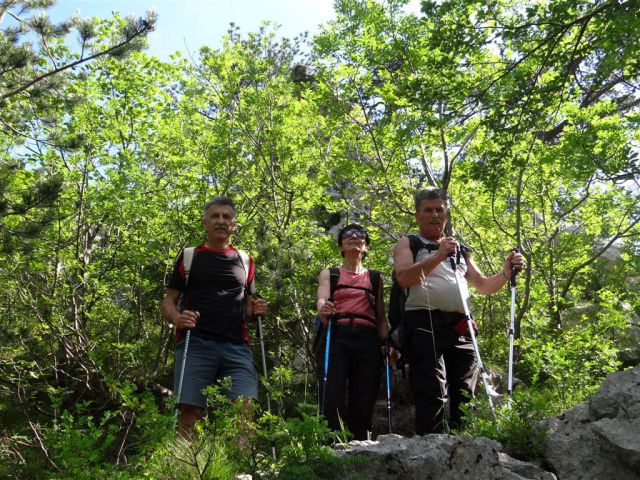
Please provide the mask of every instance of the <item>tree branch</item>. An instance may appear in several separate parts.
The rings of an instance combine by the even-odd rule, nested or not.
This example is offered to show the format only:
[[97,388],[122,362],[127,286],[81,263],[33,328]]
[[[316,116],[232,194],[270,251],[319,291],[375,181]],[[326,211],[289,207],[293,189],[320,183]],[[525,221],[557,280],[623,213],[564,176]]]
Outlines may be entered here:
[[105,50],[84,58],[80,58],[77,60],[60,67],[47,72],[35,78],[23,85],[9,92],[5,93],[0,96],[0,100],[4,100],[12,97],[26,90],[45,79],[72,68],[105,55],[110,54],[126,45],[130,43],[136,38],[147,33],[152,30],[152,23],[145,21],[143,24],[143,28],[136,32],[135,34],[121,42]]
[[637,224],[640,222],[640,216],[639,216],[633,220],[630,225],[615,235],[598,251],[588,259],[575,267],[570,273],[560,295],[561,298],[566,299],[572,283],[578,272],[592,263],[606,252],[618,239],[622,237],[628,232]]

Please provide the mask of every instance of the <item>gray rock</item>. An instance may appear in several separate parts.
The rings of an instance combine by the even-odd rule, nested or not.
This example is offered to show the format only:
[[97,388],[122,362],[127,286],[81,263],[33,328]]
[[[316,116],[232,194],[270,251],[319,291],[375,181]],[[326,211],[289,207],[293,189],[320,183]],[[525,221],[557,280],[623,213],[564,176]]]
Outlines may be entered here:
[[501,464],[507,469],[525,479],[538,479],[543,480],[556,478],[554,475],[540,468],[539,466],[532,463],[521,461],[511,457],[504,453],[500,452],[499,456]]
[[634,366],[640,363],[640,347],[630,347],[622,349],[618,353],[618,359],[624,367]]
[[598,392],[589,401],[592,418],[596,420],[603,418],[614,418],[618,417],[631,419],[640,417],[640,364],[633,369],[626,371],[613,373],[606,378]]
[[553,469],[560,480],[580,480],[595,479],[640,480],[640,365],[632,370],[614,373],[605,380],[601,388],[590,400],[579,405],[559,416],[544,420],[540,425],[549,430],[543,449],[543,458]]
[[640,473],[640,417],[632,421],[621,419],[603,419],[593,423],[592,427],[595,433],[605,441],[607,448],[615,453],[620,462],[624,463],[631,469]]
[[359,455],[367,459],[357,466],[357,471],[351,472],[369,480],[387,479],[406,480],[425,480],[429,479],[448,480],[474,479],[511,480],[535,479],[540,480],[552,480],[556,478],[553,474],[546,472],[537,466],[516,460],[501,452],[501,444],[486,438],[459,437],[439,434],[408,438],[397,435],[380,435],[377,441],[351,442],[347,450],[336,452],[341,456]]
[[[574,407],[561,415],[542,421],[540,427],[547,429],[547,437],[543,447],[542,460],[555,474],[559,480],[640,480],[640,364],[633,369],[610,375],[590,400]],[[407,438],[397,435],[380,435],[377,442],[351,442],[346,450],[336,453],[341,456],[360,455],[366,458],[352,473],[369,480],[386,479],[400,480],[497,479],[554,479],[555,475],[534,464],[513,459],[503,452],[500,444],[489,439],[435,435]],[[411,408],[405,385],[397,381],[396,394],[403,405],[402,409]],[[382,402],[378,407],[378,432],[384,431],[386,426],[386,402]],[[408,418],[401,422],[403,430],[410,430]]]

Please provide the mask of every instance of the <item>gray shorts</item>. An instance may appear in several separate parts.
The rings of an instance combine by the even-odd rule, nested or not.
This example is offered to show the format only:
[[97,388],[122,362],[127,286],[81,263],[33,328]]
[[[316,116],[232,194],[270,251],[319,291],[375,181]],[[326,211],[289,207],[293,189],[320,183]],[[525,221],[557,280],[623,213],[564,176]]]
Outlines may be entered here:
[[[191,335],[188,347],[181,393],[178,403],[192,405],[202,408],[206,408],[206,398],[202,391],[208,386],[226,377],[230,377],[230,387],[226,394],[227,398],[234,400],[239,397],[258,398],[258,377],[251,350],[246,343],[238,344],[206,339]],[[174,382],[174,390],[177,394],[183,360],[183,355],[186,335],[177,345],[175,355]]]

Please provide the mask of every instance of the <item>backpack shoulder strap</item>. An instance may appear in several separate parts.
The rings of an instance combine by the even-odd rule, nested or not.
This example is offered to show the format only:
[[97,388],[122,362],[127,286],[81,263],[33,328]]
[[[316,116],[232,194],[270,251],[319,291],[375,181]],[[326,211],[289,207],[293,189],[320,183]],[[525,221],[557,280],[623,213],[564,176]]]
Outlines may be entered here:
[[[240,260],[246,276],[245,280],[245,284],[243,290],[245,298],[250,296],[251,294],[250,279],[253,280],[252,260],[250,256],[244,251],[236,248],[237,255]],[[243,308],[244,311],[244,305]],[[244,319],[244,313],[243,316]]]
[[[183,249],[183,256],[182,263],[183,261],[184,279],[185,277],[184,289],[181,293],[178,299],[176,306],[178,311],[182,312],[184,308],[185,294],[188,286],[191,267],[192,267],[193,259],[195,253],[196,247],[188,247]],[[178,331],[179,329],[175,330]]]
[[183,263],[185,279],[185,286],[188,286],[190,272],[196,247],[188,247],[183,250]]
[[409,240],[410,245],[410,249],[412,253],[414,262],[415,262],[418,253],[422,248],[427,249],[429,253],[434,252],[432,251],[438,250],[439,246],[438,244],[429,243],[425,243],[418,235],[410,234],[406,236]]
[[339,268],[337,267],[333,267],[329,269],[330,277],[330,297],[334,298],[333,297],[338,285],[340,274]]
[[244,251],[239,249],[237,249],[238,256],[240,257],[242,265],[245,271],[246,274],[246,278],[247,282],[249,280],[250,272],[250,268],[251,264],[249,255]]
[[411,234],[407,236],[410,246],[411,253],[412,251],[413,261],[415,262],[418,253],[421,248],[425,247],[425,245],[423,241],[416,235]]
[[379,291],[379,289],[381,277],[381,272],[376,270],[369,270],[369,275],[372,287],[373,293],[373,294],[377,302]]

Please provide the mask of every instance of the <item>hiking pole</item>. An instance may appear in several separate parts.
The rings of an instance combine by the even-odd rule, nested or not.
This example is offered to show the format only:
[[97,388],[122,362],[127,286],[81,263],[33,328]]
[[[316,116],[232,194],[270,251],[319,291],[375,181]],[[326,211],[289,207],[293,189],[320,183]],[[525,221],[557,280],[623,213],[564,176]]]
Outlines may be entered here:
[[461,284],[459,279],[457,267],[455,259],[453,255],[450,255],[449,258],[454,274],[460,297],[463,306],[468,328],[472,341],[473,346],[477,361],[479,371],[481,375],[484,386],[488,398],[490,409],[495,423],[497,426],[497,420],[491,395],[488,383],[488,377],[481,359],[479,348],[469,308],[465,299]]
[[[183,256],[184,280],[185,278],[184,289],[177,301],[176,306],[177,311],[181,313],[184,311],[185,301],[185,293],[188,287],[191,268],[195,251],[195,247],[184,248],[182,254]],[[191,330],[187,328],[180,375],[178,384],[177,399],[174,416],[174,421],[177,420],[185,370]],[[199,311],[195,311],[196,316],[196,320],[199,319],[200,315]]]
[[[258,333],[259,338],[261,346],[261,354],[262,360],[263,372],[265,383],[266,391],[267,409],[269,414],[271,415],[271,407],[269,389],[268,372],[266,362],[265,346],[264,341],[262,322],[262,315],[256,316]],[[272,455],[275,461],[277,457],[275,445],[272,444]],[[262,298],[260,295],[256,294],[255,297],[258,298]]]
[[[268,387],[269,386],[268,379],[268,374],[266,362],[265,346],[264,341],[262,323],[262,316],[258,314],[257,319],[257,324],[258,334],[261,346],[261,355],[262,359],[263,373],[267,390],[266,394],[267,404],[268,413],[271,414],[271,410],[270,397]],[[256,294],[256,298],[262,298],[261,296]]]
[[183,350],[181,370],[178,385],[177,394],[176,411],[175,409],[174,420],[177,416],[179,411],[179,406],[181,398],[181,394],[183,383],[184,375],[186,364],[188,350],[189,346],[191,330],[187,330],[185,338],[184,350]]
[[[509,343],[508,378],[507,392],[510,403],[513,391],[513,367],[514,345],[515,315],[516,278],[517,272],[512,263],[511,268],[510,286],[511,294],[510,316],[509,337]],[[513,251],[517,254],[519,250],[516,247]]]
[[[177,418],[181,396],[182,389],[186,364],[190,339],[191,329],[187,329],[185,336],[185,341],[183,353],[182,358],[182,362],[177,391],[176,394],[177,398],[175,414],[174,415],[174,419]],[[200,316],[199,312],[196,312],[198,319]]]
[[[331,331],[332,317],[328,319],[327,325],[326,342],[325,348],[324,369],[323,384],[323,388],[320,407],[320,412],[323,416],[325,413],[324,409],[326,397],[327,382],[329,359],[330,345],[331,335]],[[326,301],[333,303],[333,298],[329,297]]]
[[388,426],[389,434],[393,433],[392,432],[392,421],[391,398],[390,373],[390,359],[389,342],[388,337],[385,341],[385,357],[386,379],[387,407],[388,421]]

